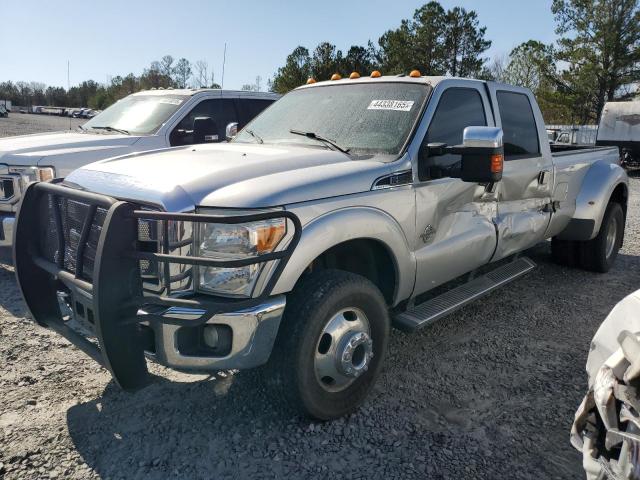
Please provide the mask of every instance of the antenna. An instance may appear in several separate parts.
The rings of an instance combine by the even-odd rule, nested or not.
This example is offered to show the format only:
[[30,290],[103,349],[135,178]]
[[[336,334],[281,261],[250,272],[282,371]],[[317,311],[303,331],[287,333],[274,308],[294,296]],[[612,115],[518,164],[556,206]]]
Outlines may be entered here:
[[[67,66],[67,99],[69,98],[68,96],[70,89],[70,62],[68,59]],[[69,119],[69,130],[72,130],[72,118],[70,114]]]
[[224,47],[223,62],[222,71],[221,88],[221,92],[224,88],[224,76],[225,72],[226,56],[227,44],[225,41]]

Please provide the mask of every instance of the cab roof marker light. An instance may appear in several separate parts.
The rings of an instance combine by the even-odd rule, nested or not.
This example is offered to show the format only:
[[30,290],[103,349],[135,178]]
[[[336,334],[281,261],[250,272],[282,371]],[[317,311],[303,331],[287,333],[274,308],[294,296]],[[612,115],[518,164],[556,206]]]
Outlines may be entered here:
[[351,73],[349,77],[351,79],[356,79],[360,78],[360,74],[357,72],[355,71]]
[[412,78],[416,78],[421,77],[421,74],[419,70],[414,69],[414,70],[411,71],[409,75]]
[[341,75],[337,73],[335,73],[331,76],[331,80],[334,81],[342,79]]
[[316,81],[313,77],[309,77],[307,80],[306,84],[312,84],[316,83]]
[[375,70],[370,74],[371,78],[380,78],[382,75],[380,71],[376,70]]

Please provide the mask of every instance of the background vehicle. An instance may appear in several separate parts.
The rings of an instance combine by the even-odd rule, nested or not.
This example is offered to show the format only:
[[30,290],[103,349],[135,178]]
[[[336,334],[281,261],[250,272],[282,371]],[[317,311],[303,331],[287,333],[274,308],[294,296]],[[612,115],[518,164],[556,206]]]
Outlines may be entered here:
[[621,156],[622,164],[626,167],[640,167],[640,101],[632,101],[630,102],[607,102],[604,107],[600,120],[597,139],[597,145],[612,146],[619,147]]
[[640,398],[637,387],[640,376],[640,342],[637,335],[640,330],[640,289],[617,304],[599,328],[592,341],[587,362],[588,383],[589,389],[576,414],[571,434],[572,445],[583,454],[583,464],[589,480],[595,480],[604,478],[631,479],[640,478]]
[[8,112],[6,108],[2,105],[0,105],[0,117],[4,118],[8,117]]
[[11,112],[12,110],[12,101],[8,100],[4,100],[0,99],[0,106],[5,108],[4,109],[8,112]]
[[119,101],[90,120],[76,131],[71,131],[11,137],[0,139],[0,192],[0,255],[5,261],[10,259],[14,218],[21,195],[29,182],[65,176],[73,170],[88,163],[113,156],[164,148],[172,146],[221,141],[225,139],[225,127],[230,123],[237,123],[242,126],[279,97],[275,94],[265,93],[225,91],[207,89],[163,90],[137,92]]
[[[351,412],[365,399],[383,365],[390,325],[413,333],[535,268],[534,262],[517,254],[551,237],[553,257],[561,263],[601,272],[611,268],[623,239],[628,192],[627,179],[615,148],[581,148],[552,154],[539,108],[530,90],[491,82],[421,75],[414,71],[408,76],[360,78],[315,83],[294,90],[257,117],[230,143],[153,152],[94,163],[72,172],[63,184],[35,183],[26,190],[17,224],[15,252],[17,279],[34,318],[66,336],[109,368],[117,383],[127,389],[141,388],[148,382],[145,354],[167,366],[186,371],[214,371],[227,368],[250,368],[269,362],[264,377],[292,406],[313,417],[328,420]],[[101,350],[70,328],[78,321],[95,334]]]
[[596,144],[597,129],[597,125],[584,125],[580,126],[564,126],[560,129],[554,131],[555,137],[553,141],[556,146],[566,146],[570,145],[575,146],[592,146]]

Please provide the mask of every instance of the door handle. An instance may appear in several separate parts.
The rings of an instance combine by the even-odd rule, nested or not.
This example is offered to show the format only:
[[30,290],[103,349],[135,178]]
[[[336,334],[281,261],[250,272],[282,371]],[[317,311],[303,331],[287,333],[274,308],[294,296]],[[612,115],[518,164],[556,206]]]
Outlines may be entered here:
[[538,177],[538,181],[539,185],[547,185],[549,181],[551,174],[550,170],[543,170],[539,172]]

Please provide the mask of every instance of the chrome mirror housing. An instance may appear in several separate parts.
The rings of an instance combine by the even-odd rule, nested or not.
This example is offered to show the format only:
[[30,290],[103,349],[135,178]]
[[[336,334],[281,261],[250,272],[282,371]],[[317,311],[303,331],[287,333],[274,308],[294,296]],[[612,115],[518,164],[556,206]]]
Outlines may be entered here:
[[225,137],[226,135],[226,140],[229,141],[231,140],[237,135],[238,131],[238,123],[236,122],[231,122],[233,123],[229,123],[226,127],[226,132]]
[[482,126],[469,126],[464,129],[463,134],[463,146],[467,147],[497,149],[503,147],[503,133],[502,128]]

